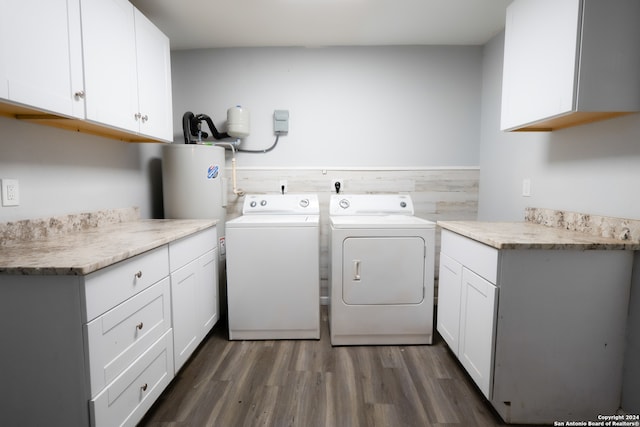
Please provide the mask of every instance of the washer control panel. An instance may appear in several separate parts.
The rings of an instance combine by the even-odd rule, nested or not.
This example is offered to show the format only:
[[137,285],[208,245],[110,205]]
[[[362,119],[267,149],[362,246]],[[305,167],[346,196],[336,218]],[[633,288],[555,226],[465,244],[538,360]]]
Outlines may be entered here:
[[243,205],[243,214],[261,214],[284,215],[295,215],[299,214],[310,215],[319,215],[319,204],[317,194],[264,194],[262,195],[247,195]]

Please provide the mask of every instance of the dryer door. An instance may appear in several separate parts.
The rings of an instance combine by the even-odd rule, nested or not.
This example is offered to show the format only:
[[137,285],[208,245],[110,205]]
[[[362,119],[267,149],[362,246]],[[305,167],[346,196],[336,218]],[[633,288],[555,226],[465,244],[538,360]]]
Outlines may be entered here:
[[417,304],[422,302],[424,298],[425,260],[425,241],[420,237],[348,237],[343,242],[343,301],[348,305]]

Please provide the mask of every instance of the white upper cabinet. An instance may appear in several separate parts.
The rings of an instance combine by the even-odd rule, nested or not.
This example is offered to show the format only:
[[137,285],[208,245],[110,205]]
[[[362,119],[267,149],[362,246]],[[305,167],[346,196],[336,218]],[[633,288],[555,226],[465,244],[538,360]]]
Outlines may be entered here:
[[85,74],[87,119],[102,124],[168,141],[172,140],[170,65],[169,40],[145,17],[126,0],[82,0],[83,45]]
[[18,1],[0,0],[0,98],[25,106],[37,106],[40,110],[70,117],[83,118],[84,114],[81,32],[79,0],[22,0]]
[[507,9],[505,34],[501,126],[501,130],[553,130],[640,111],[640,10],[640,2],[631,0],[588,1],[582,0],[515,0]]
[[173,133],[169,39],[127,0],[0,0],[0,114],[53,126],[96,134],[126,141],[172,141]]
[[172,104],[171,89],[170,41],[160,30],[139,11],[135,9],[135,21],[137,64],[138,100],[138,107],[140,124],[140,133],[169,141],[173,140]]
[[127,0],[82,0],[83,43],[86,93],[86,115],[89,120],[136,132],[138,131],[138,123],[134,116],[137,112],[137,91],[135,31],[134,24],[134,8]]

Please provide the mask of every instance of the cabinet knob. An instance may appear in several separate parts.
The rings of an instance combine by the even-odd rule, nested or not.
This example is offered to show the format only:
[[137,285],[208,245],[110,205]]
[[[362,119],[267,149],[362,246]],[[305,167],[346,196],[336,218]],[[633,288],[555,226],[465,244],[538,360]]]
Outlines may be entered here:
[[146,382],[145,384],[141,386],[141,390],[144,391],[146,391],[148,386]]
[[142,271],[138,271],[134,276],[139,279],[140,278],[141,278],[143,274],[142,275]]
[[77,99],[84,99],[85,95],[85,91],[83,90],[81,90],[74,93],[74,97]]
[[143,327],[143,322],[140,322],[140,323],[136,325],[136,329],[141,330]]
[[141,119],[142,118],[142,114],[138,112],[139,113],[135,113],[134,116],[134,117],[136,121]]
[[147,121],[148,121],[148,117],[147,115],[143,115],[141,118],[143,123]]

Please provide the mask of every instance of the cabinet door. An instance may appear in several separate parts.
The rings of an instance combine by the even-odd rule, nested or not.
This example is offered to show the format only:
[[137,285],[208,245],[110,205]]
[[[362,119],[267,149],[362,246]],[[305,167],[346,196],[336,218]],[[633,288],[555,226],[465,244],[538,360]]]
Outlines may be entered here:
[[575,95],[575,83],[578,52],[581,0],[519,0],[512,3],[507,10],[504,51],[501,129],[505,130],[570,111],[574,109]]
[[176,374],[196,348],[199,342],[200,329],[198,311],[199,304],[198,287],[198,263],[196,259],[171,274],[172,320],[173,318],[174,350],[174,365]]
[[140,133],[169,141],[173,141],[172,99],[171,94],[171,81],[170,48],[169,39],[139,11],[135,9],[135,23],[138,85],[138,102],[140,115]]
[[199,323],[201,328],[200,338],[202,339],[212,328],[219,318],[218,285],[218,258],[217,249],[209,252],[198,259],[198,301],[200,305]]
[[438,299],[437,330],[452,350],[457,356],[459,349],[460,306],[461,302],[462,269],[462,265],[443,253],[440,253],[440,263],[438,289]]
[[462,272],[462,284],[459,353],[458,357],[462,364],[486,397],[490,400],[492,389],[495,331],[497,308],[497,287],[473,272],[463,267]]
[[82,0],[82,33],[86,96],[86,116],[89,120],[137,133],[139,129],[137,95],[136,54],[134,22],[134,8],[127,0]]
[[0,97],[42,110],[80,118],[84,118],[84,99],[73,95],[83,90],[81,33],[80,26],[80,7],[79,0],[24,0],[18,1],[0,0]]

